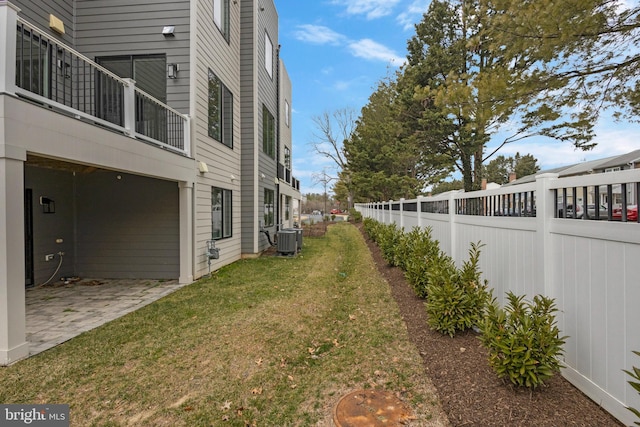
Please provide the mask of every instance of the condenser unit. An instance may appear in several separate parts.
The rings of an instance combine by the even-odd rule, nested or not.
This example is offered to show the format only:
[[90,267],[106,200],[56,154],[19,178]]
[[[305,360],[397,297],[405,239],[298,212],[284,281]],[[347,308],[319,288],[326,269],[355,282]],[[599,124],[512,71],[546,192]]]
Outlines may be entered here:
[[292,230],[282,230],[277,232],[277,252],[281,254],[295,254],[297,251],[297,233]]
[[284,230],[290,231],[294,231],[296,233],[297,243],[297,250],[299,253],[302,249],[303,245],[303,229],[301,228],[285,228]]

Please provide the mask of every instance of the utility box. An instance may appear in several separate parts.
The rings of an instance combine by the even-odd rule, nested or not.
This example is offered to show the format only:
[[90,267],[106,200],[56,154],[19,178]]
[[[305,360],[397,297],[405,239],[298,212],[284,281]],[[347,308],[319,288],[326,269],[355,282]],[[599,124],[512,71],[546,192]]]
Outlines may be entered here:
[[302,250],[303,244],[303,229],[301,228],[287,228],[283,230],[287,230],[294,231],[296,232],[297,248],[298,253]]
[[293,230],[282,230],[277,232],[277,252],[281,254],[291,255],[297,253],[297,233]]

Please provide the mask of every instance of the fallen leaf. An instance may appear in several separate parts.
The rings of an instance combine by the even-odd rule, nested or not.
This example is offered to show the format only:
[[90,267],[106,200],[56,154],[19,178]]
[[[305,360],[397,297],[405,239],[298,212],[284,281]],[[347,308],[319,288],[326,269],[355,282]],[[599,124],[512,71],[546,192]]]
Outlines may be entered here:
[[232,402],[230,401],[225,401],[221,408],[221,410],[225,411],[230,409],[231,407]]
[[460,351],[462,353],[466,351],[466,348],[462,347],[461,346]]
[[263,391],[262,387],[258,387],[260,388],[255,388],[251,390],[251,393],[254,395],[261,395]]
[[263,360],[264,359],[260,358],[255,361],[255,362],[258,366],[262,365],[263,361]]
[[222,421],[229,421],[229,419],[230,419],[228,415],[224,415],[222,418]]
[[349,319],[353,321],[354,320],[356,319],[356,316],[351,314],[349,315]]
[[288,374],[288,378],[291,382],[292,381],[294,380],[293,376],[289,375]]

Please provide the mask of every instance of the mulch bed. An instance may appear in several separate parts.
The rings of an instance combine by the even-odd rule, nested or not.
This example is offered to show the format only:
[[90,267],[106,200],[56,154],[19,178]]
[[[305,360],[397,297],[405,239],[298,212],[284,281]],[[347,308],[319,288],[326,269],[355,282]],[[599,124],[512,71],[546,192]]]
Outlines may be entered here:
[[400,269],[388,266],[376,244],[371,241],[363,230],[361,224],[357,224],[365,239],[381,274],[386,278],[408,329],[409,335],[423,358],[426,373],[438,390],[441,403],[453,426],[592,426],[602,427],[623,425],[566,380],[558,374],[539,389],[534,391],[516,388],[498,378],[488,363],[488,352],[482,345],[476,332],[461,333],[452,338],[429,329],[423,300],[416,296]]

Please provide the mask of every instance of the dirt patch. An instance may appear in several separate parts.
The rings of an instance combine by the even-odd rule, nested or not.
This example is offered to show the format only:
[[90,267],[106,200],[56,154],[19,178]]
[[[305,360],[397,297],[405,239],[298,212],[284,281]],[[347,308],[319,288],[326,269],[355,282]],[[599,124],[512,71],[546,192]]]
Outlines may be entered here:
[[499,379],[488,364],[488,353],[474,332],[459,334],[454,339],[428,329],[424,301],[417,297],[409,285],[400,269],[388,266],[379,249],[364,232],[361,224],[357,224],[364,237],[381,274],[386,278],[408,329],[410,338],[422,356],[426,373],[437,388],[442,405],[453,426],[554,426],[619,426],[623,425],[566,380],[558,375],[549,380],[543,388],[532,392],[515,388]]

